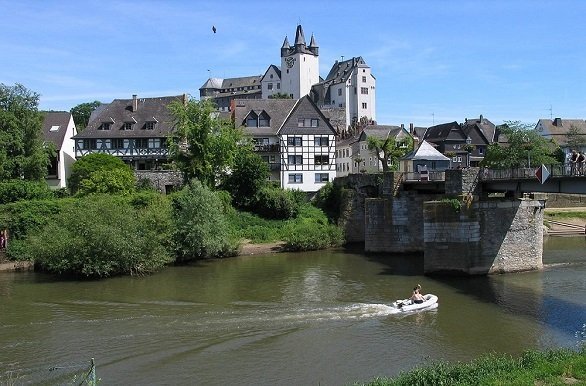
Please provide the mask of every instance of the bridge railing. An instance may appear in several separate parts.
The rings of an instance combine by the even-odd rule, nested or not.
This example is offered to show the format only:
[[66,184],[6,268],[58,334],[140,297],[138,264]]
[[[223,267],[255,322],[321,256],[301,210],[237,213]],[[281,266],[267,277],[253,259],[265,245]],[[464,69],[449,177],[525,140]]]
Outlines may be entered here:
[[429,172],[425,173],[415,172],[406,172],[402,174],[404,181],[432,181],[430,182],[439,181],[445,181],[445,172]]
[[[521,168],[499,169],[482,169],[480,175],[482,180],[500,180],[523,179],[532,179],[536,178],[536,171],[537,167],[533,167],[529,168]],[[578,174],[568,165],[546,165],[551,177],[556,177],[575,176]]]

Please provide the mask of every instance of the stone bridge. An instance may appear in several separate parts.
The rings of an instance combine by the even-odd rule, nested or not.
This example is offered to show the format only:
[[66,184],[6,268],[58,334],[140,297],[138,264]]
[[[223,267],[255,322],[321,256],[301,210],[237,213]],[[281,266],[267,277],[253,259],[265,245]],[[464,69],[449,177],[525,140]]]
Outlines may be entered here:
[[339,224],[344,228],[348,242],[364,242],[365,252],[382,253],[424,253],[424,273],[429,274],[454,274],[477,275],[534,270],[542,268],[543,222],[545,199],[537,196],[507,194],[492,198],[483,188],[488,181],[478,168],[447,170],[443,180],[416,181],[407,179],[400,172],[374,175],[352,175],[334,180],[334,184],[341,190],[341,207]]

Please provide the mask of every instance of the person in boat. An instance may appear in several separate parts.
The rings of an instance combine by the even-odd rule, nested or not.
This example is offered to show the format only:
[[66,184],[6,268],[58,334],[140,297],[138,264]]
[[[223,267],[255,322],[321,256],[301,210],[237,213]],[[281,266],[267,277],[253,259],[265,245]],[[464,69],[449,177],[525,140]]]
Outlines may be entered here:
[[421,294],[420,292],[421,290],[421,285],[419,284],[418,283],[416,287],[414,287],[412,295],[410,299],[414,304],[419,304],[423,303],[425,299],[424,298]]

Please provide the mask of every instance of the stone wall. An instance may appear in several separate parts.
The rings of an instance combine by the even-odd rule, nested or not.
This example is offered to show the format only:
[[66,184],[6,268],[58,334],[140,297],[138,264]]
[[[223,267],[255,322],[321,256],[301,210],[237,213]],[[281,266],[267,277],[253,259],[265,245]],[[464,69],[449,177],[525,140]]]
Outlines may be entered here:
[[475,168],[459,169],[450,169],[445,171],[445,191],[446,195],[450,196],[471,195],[477,197],[481,195],[481,186],[479,178],[480,176],[480,168],[474,167]]
[[574,194],[552,193],[547,193],[547,208],[557,208],[580,207],[586,207],[586,195]]
[[137,181],[144,180],[148,180],[151,186],[161,193],[167,194],[175,190],[180,189],[183,184],[183,179],[181,173],[176,171],[134,171]]
[[542,229],[545,201],[524,199],[518,200],[483,201],[475,203],[469,208],[463,208],[458,212],[447,202],[425,202],[424,207],[424,267],[425,273],[451,272],[469,274],[480,274],[513,272],[540,269],[542,265],[543,235]]

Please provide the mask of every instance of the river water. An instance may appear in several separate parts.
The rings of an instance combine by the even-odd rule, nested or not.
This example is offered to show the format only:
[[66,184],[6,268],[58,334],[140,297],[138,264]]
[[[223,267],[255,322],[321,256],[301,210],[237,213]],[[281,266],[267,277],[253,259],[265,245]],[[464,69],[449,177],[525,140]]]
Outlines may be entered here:
[[[434,278],[421,275],[421,257],[366,256],[357,252],[335,251],[241,257],[207,262],[187,267],[172,267],[151,276],[138,278],[124,277],[91,282],[60,281],[41,273],[0,273],[0,384],[53,384],[82,378],[90,358],[95,358],[98,378],[106,385],[148,384],[265,385],[340,385],[369,380],[376,376],[391,376],[433,360],[466,361],[488,352],[518,354],[527,349],[578,345],[586,322],[586,240],[581,237],[545,239],[543,271],[472,278]],[[423,292],[438,295],[440,305],[436,310],[406,315],[392,314],[388,303],[408,296],[416,283],[423,285]]]

